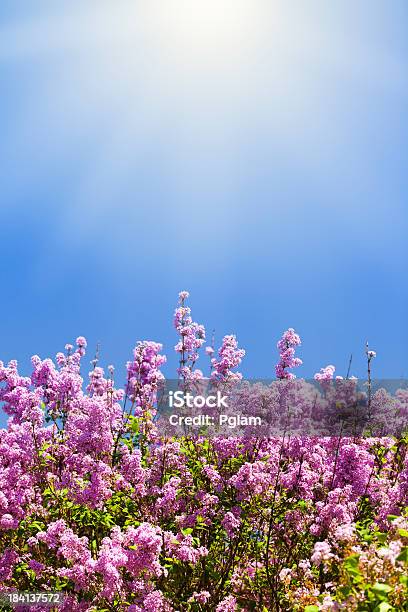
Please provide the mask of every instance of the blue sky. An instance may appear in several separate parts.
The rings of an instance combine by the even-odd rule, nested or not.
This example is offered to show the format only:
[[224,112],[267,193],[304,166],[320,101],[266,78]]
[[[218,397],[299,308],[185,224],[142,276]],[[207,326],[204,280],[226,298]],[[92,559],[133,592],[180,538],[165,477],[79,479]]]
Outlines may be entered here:
[[353,374],[363,376],[365,339],[377,352],[376,377],[407,376],[407,257],[408,7],[405,1],[313,1],[306,3],[253,0],[215,0],[48,2],[2,0],[0,11],[0,177],[2,290],[0,305],[1,360],[17,358],[27,373],[31,354],[52,355],[81,333],[88,338],[91,352],[100,340],[103,364],[114,363],[119,373],[138,338],[162,341],[169,356],[168,376],[174,369],[172,317],[179,289],[189,289],[194,318],[215,331],[217,343],[225,333],[236,333],[247,354],[242,369],[246,376],[272,377],[277,356],[276,343],[283,330],[292,325],[301,336],[304,365],[298,375],[309,376],[331,362],[344,374],[350,353],[354,354]]

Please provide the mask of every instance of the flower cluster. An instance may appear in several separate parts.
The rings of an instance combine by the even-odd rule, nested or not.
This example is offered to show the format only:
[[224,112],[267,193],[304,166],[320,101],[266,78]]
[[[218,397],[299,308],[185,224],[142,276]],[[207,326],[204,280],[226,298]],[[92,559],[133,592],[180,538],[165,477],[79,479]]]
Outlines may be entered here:
[[[123,389],[116,386],[112,366],[107,375],[95,359],[86,384],[80,372],[87,341],[80,337],[54,360],[33,356],[31,377],[20,375],[16,361],[0,365],[0,403],[8,419],[6,428],[0,429],[0,594],[18,591],[62,591],[65,599],[57,608],[64,612],[95,612],[101,610],[140,612],[237,612],[295,610],[404,610],[408,599],[408,436],[306,435],[296,429],[292,435],[264,437],[182,436],[178,439],[158,435],[155,418],[165,358],[160,344],[149,341],[139,342],[127,367],[127,382]],[[290,328],[279,341],[280,360],[276,368],[278,380],[251,388],[241,382],[235,396],[236,408],[250,414],[252,409],[285,425],[288,414],[302,426],[314,420],[336,419],[340,410],[357,399],[356,380],[336,377],[333,389],[334,366],[327,366],[314,376],[324,391],[318,396],[315,386],[288,372],[302,362],[294,355],[301,338]],[[203,374],[194,367],[205,338],[204,327],[193,322],[186,292],[181,292],[174,325],[181,338],[175,349],[180,357],[179,376],[183,385],[200,380]],[[234,335],[226,335],[216,357],[211,349],[210,383],[222,386],[242,379],[236,371],[245,355]],[[400,389],[391,395],[384,390],[370,391],[370,412],[382,421],[392,414],[405,429],[408,419],[408,390]]]
[[242,376],[240,373],[231,371],[240,365],[242,360],[245,355],[245,350],[238,348],[238,343],[235,335],[228,335],[223,338],[222,345],[218,352],[218,359],[214,358],[211,359],[212,370],[211,375],[211,381],[218,383],[232,383],[241,380]]
[[195,364],[199,356],[198,352],[205,342],[205,330],[204,326],[193,321],[191,315],[191,309],[184,304],[189,295],[188,291],[183,291],[179,293],[179,304],[175,311],[174,320],[174,326],[180,337],[178,342],[175,347],[175,351],[179,354],[180,359],[178,371],[178,375],[183,379],[186,384],[195,382],[203,377],[202,371],[198,369],[194,371]]
[[279,352],[280,358],[278,363],[275,367],[276,375],[278,379],[291,379],[296,376],[292,373],[288,372],[288,370],[302,365],[302,359],[295,357],[295,348],[301,344],[300,338],[293,328],[289,328],[282,336],[277,345]]

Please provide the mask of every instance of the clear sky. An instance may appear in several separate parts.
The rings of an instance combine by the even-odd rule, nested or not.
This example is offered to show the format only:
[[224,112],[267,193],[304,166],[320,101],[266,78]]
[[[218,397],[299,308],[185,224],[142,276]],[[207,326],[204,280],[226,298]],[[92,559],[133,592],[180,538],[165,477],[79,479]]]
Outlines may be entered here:
[[[388,377],[408,376],[407,190],[408,182],[408,5],[406,0],[312,0],[305,2],[270,0],[72,0],[62,1],[2,0],[0,4],[0,171],[1,240],[0,359],[17,358],[26,372],[31,354],[53,355],[80,334],[87,336],[91,349],[101,341],[103,364],[114,363],[119,373],[137,339],[161,340],[170,356],[176,339],[171,321],[179,290],[190,290],[194,318],[215,331],[217,343],[225,333],[236,333],[247,354],[241,371],[247,376],[272,377],[277,356],[276,341],[289,325],[301,335],[304,364],[298,375],[309,376],[331,362],[344,374],[350,353],[354,353],[353,374],[363,375],[366,338],[377,352],[374,375]],[[173,373],[173,356],[166,371]]]

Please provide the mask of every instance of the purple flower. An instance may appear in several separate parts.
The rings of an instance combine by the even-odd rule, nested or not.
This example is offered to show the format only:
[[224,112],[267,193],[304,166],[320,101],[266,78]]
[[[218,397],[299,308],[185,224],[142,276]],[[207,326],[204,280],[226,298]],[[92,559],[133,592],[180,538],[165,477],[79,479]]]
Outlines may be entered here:
[[239,366],[245,354],[245,350],[238,348],[238,343],[235,335],[228,335],[223,338],[222,345],[218,352],[218,359],[214,358],[211,361],[212,367],[211,380],[218,383],[225,382],[231,383],[242,379],[242,375],[239,373],[231,371]]
[[237,608],[237,606],[236,608],[237,602],[234,596],[230,595],[229,595],[220,602],[216,608],[216,612],[235,612]]
[[295,357],[295,348],[301,344],[300,338],[293,328],[289,328],[282,336],[282,338],[278,341],[277,345],[280,355],[280,359],[278,363],[275,367],[276,375],[278,379],[292,379],[296,377],[293,373],[288,372],[288,370],[302,365],[302,360]]

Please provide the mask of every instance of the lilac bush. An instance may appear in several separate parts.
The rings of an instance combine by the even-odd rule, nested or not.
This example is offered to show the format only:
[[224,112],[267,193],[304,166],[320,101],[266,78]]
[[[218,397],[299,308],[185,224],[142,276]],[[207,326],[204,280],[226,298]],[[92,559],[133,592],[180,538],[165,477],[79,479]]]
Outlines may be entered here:
[[[118,387],[112,365],[106,374],[95,359],[86,384],[80,376],[87,341],[81,336],[53,360],[33,356],[31,377],[20,376],[16,361],[0,365],[0,402],[8,418],[7,428],[0,430],[0,593],[16,591],[62,591],[65,600],[56,608],[67,612],[127,610],[132,612],[209,611],[215,612],[301,610],[406,610],[408,597],[408,468],[407,437],[306,436],[248,437],[161,436],[156,426],[157,400],[163,380],[162,367],[165,361],[160,343],[139,341],[128,364],[125,388]],[[285,398],[304,410],[319,410],[307,384],[289,371],[302,363],[294,354],[301,338],[289,328],[278,343],[277,380],[264,390],[279,408],[284,388]],[[205,376],[196,366],[206,336],[204,327],[192,321],[187,292],[181,292],[173,323],[179,336],[175,349],[179,357],[178,377],[184,389],[198,384]],[[209,378],[215,386],[241,380],[238,370],[245,353],[233,335],[226,335],[218,352],[209,346],[210,366]],[[408,415],[408,392],[401,389],[392,397],[379,391],[372,396],[372,411]],[[315,377],[329,404],[335,366],[326,366]],[[351,387],[344,384],[345,398]],[[243,391],[242,406],[248,400]]]

